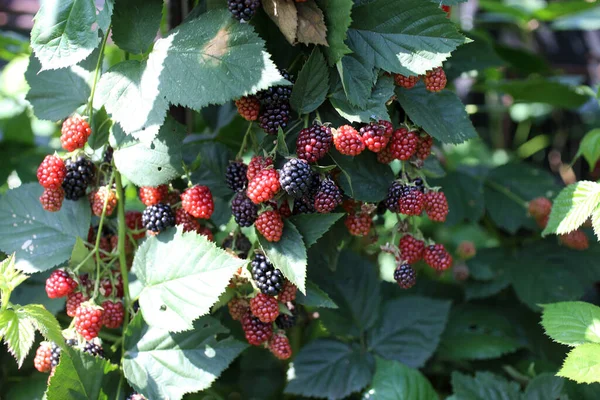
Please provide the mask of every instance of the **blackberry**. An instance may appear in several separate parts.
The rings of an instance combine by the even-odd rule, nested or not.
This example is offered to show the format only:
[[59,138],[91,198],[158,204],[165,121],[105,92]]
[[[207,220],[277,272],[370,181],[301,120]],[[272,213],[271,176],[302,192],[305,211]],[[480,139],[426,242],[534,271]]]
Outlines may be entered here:
[[418,177],[413,180],[412,181],[417,188],[422,192],[424,193],[425,189],[424,182],[422,178]]
[[231,210],[235,220],[237,224],[241,227],[247,227],[252,226],[258,217],[258,206],[249,199],[244,192],[238,192],[234,197],[231,204]]
[[60,360],[61,348],[59,347],[54,343],[52,343],[51,346],[51,364],[52,368],[56,367],[59,363]]
[[175,225],[175,216],[170,206],[163,203],[158,203],[158,204],[146,207],[142,215],[142,223],[147,230],[157,233]]
[[247,172],[248,166],[241,162],[230,162],[227,167],[225,177],[226,183],[229,188],[235,192],[241,191],[245,189],[248,183]]
[[289,315],[282,313],[278,316],[275,322],[278,328],[283,329],[287,329],[291,328],[296,325],[298,314],[298,307],[294,305],[294,307],[289,309],[293,315]]
[[[239,257],[244,259],[248,257],[248,254],[252,247],[252,244],[248,238],[241,232],[236,235],[230,235],[224,240],[222,244],[222,248],[226,249],[230,249],[234,251]],[[235,243],[233,242],[235,238]]]
[[399,181],[394,181],[390,187],[389,187],[387,196],[384,201],[386,208],[392,212],[397,213],[399,210],[399,200],[403,192],[403,186]]
[[252,272],[252,276],[261,292],[271,296],[275,296],[281,292],[285,279],[280,270],[274,268],[274,266],[269,262],[264,254],[256,254],[253,261],[251,262]]
[[304,214],[312,214],[316,212],[315,208],[314,207],[314,198],[313,200],[309,199],[307,201],[303,199],[295,199],[293,205],[293,215]]
[[256,11],[261,5],[260,0],[228,0],[228,8],[234,18],[240,21],[244,22],[248,22],[254,15]]
[[320,213],[329,213],[333,211],[337,206],[341,204],[342,200],[342,195],[340,190],[337,186],[331,179],[327,178],[322,181],[319,187],[318,191],[315,196],[315,200],[314,205],[316,211]]
[[330,127],[325,125],[315,124],[310,127],[302,129],[299,134],[296,143],[296,150],[298,157],[310,163],[315,162],[324,157],[333,144],[333,135]]
[[114,150],[111,146],[107,146],[103,158],[103,162],[109,164],[112,162]]
[[104,352],[102,347],[98,344],[92,341],[90,341],[85,343],[83,347],[83,352],[91,355],[91,356],[104,358]]
[[415,285],[416,281],[416,273],[414,269],[408,264],[403,264],[398,266],[394,272],[394,278],[399,286],[404,289],[408,289]]
[[94,178],[94,172],[95,168],[93,163],[89,160],[82,156],[78,156],[76,160],[70,159],[66,160],[65,164],[67,172],[62,184],[62,186],[65,192],[65,198],[69,200],[77,200],[85,196],[87,188]]
[[290,108],[289,103],[285,102],[286,103],[277,103],[264,106],[259,116],[259,125],[267,134],[276,135],[280,126],[283,130],[286,127],[290,117]]
[[297,199],[302,197],[310,190],[313,178],[311,169],[309,165],[306,161],[299,159],[291,159],[286,162],[280,172],[279,180],[282,188],[289,195]]
[[[292,86],[273,86],[269,88],[258,92],[257,96],[262,105],[266,106],[280,104],[284,103],[288,103],[292,92]],[[284,69],[279,69],[280,74],[287,80],[292,83],[294,83],[293,77]]]

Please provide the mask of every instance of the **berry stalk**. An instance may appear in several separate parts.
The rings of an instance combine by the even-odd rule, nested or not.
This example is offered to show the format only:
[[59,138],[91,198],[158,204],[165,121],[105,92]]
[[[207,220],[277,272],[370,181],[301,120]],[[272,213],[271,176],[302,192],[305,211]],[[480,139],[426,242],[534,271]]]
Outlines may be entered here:
[[[113,165],[113,169],[115,172],[116,189],[118,198],[119,199],[117,207],[118,219],[118,242],[117,246],[118,250],[121,275],[123,286],[124,317],[123,322],[123,332],[126,332],[129,321],[129,314],[130,300],[128,275],[125,246],[126,235],[127,227],[125,219],[125,199],[121,176]],[[125,345],[124,340],[121,343],[121,364],[122,366],[125,350]]]

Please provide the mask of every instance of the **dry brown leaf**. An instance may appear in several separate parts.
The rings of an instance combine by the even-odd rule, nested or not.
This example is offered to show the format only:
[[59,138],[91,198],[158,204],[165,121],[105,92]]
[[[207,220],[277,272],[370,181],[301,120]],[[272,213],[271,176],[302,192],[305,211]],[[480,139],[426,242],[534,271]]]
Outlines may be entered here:
[[326,37],[327,35],[327,28],[324,19],[324,15],[320,8],[317,5],[314,0],[310,0],[300,3],[296,3],[298,15],[298,21],[297,40],[302,43],[309,44],[318,44],[328,46]]
[[289,43],[294,44],[296,43],[296,35],[298,28],[298,14],[294,0],[263,0],[262,2],[263,8],[269,17],[273,20]]

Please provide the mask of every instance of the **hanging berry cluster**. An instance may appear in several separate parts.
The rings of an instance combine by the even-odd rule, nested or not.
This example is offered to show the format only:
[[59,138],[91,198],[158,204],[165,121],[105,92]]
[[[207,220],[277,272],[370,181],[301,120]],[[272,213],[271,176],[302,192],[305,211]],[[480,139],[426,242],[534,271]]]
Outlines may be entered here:
[[251,274],[242,271],[231,280],[230,287],[236,288],[236,295],[228,304],[229,313],[234,320],[240,321],[247,341],[254,346],[263,346],[269,349],[274,356],[282,360],[289,359],[292,355],[292,351],[286,330],[294,326],[299,312],[298,306],[295,302],[297,290],[296,286],[286,280],[280,270],[276,269],[263,253],[257,252],[251,263]]

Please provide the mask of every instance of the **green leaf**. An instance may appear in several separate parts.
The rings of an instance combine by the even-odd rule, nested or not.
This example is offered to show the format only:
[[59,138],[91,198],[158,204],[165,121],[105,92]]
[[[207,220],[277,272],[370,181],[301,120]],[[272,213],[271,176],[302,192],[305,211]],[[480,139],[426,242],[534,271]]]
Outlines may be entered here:
[[209,312],[210,308],[224,291],[230,279],[238,268],[244,266],[248,261],[233,257],[202,236],[194,232],[183,233],[181,228],[162,232],[160,236],[148,238],[139,248],[134,259],[133,270],[143,287],[139,297],[140,308],[145,320],[149,325],[174,332],[191,329],[193,320]]
[[192,174],[192,181],[197,184],[204,185],[209,187],[213,196],[221,197],[230,196],[232,192],[225,182],[225,177],[226,171],[229,161],[234,157],[227,147],[223,144],[212,142],[192,142],[183,146],[183,152],[190,150],[199,157],[200,165]]
[[385,198],[389,187],[395,178],[394,174],[389,165],[379,163],[375,154],[370,152],[364,152],[358,156],[354,157],[337,154],[331,154],[331,156],[342,171],[340,175],[340,185],[345,194],[354,199],[367,202],[379,202]]
[[332,400],[344,398],[354,392],[361,390],[371,381],[373,365],[373,358],[371,354],[363,351],[356,345],[351,345],[331,339],[317,339],[304,346],[295,357],[285,393],[311,397],[325,397]]
[[370,386],[365,392],[362,398],[364,400],[438,400],[439,398],[436,393],[431,384],[418,370],[413,369],[395,361],[390,361],[380,358],[376,358],[376,371]]
[[597,207],[600,202],[600,184],[589,181],[579,181],[564,188],[553,201],[551,213],[546,227],[541,235],[546,235],[550,233],[563,234],[571,232],[580,227],[590,216]]
[[39,201],[43,189],[39,184],[29,183],[8,191],[0,200],[0,249],[7,253],[16,252],[16,267],[24,272],[31,273],[43,271],[51,268],[68,260],[77,237],[87,237],[91,216],[89,203],[86,198],[79,201],[65,201],[60,211],[52,213],[43,210]]
[[113,156],[115,164],[121,173],[129,180],[137,186],[156,186],[166,183],[183,174],[182,161],[182,141],[185,136],[185,128],[173,119],[168,118],[156,137],[150,144],[136,141],[127,143],[115,151]]
[[577,108],[583,105],[589,100],[589,96],[581,93],[575,89],[561,83],[539,78],[535,79],[529,79],[522,81],[513,80],[499,85],[495,88],[512,96],[515,102],[530,102],[550,104],[557,107],[572,108]]
[[327,26],[327,38],[328,46],[323,47],[329,64],[332,66],[336,63],[346,54],[351,53],[350,48],[346,45],[345,41],[347,37],[347,31],[351,23],[351,10],[354,3],[350,0],[317,0],[317,3],[324,13]]
[[[26,274],[15,268],[15,259],[14,254],[9,254],[7,258],[0,262],[0,291],[4,291],[11,292],[22,283],[29,278]],[[6,301],[6,298],[0,298],[0,305],[4,305],[4,301]],[[7,307],[8,303],[4,306]]]
[[302,214],[291,217],[290,220],[294,225],[302,236],[305,242],[306,248],[309,248],[317,242],[344,214],[342,213],[333,213],[329,214]]
[[515,382],[508,382],[503,378],[488,372],[477,372],[474,377],[462,374],[458,372],[452,372],[452,386],[454,390],[455,400],[520,400],[519,385]]
[[112,122],[109,117],[104,107],[102,107],[99,111],[95,112],[91,127],[92,133],[88,139],[87,143],[92,149],[96,150],[100,148],[107,143],[109,137],[110,129],[112,126]]
[[433,93],[426,90],[423,84],[418,84],[417,86],[409,90],[400,87],[396,89],[396,93],[398,100],[402,107],[409,117],[414,123],[422,128],[429,134],[443,143],[458,144],[478,136],[468,115],[462,102],[454,92],[447,90],[437,93]]
[[600,129],[593,129],[586,134],[581,141],[579,147],[576,157],[584,156],[590,167],[590,171],[594,169],[597,163],[600,158]]
[[458,46],[469,41],[458,32],[455,26],[446,16],[445,12],[441,11],[438,5],[418,0],[405,0],[401,2],[396,2],[385,0],[375,0],[370,2],[356,6],[352,12],[353,22],[349,31],[347,43],[349,47],[366,61],[368,66],[380,68],[386,71],[406,75],[420,75],[442,64]]
[[485,248],[477,251],[477,256],[467,262],[471,278],[467,283],[465,290],[466,299],[469,300],[490,297],[500,292],[511,284],[510,264],[512,266],[513,258],[504,248]]
[[587,383],[600,382],[600,345],[595,343],[585,343],[573,349],[568,354],[561,369],[558,371],[557,376],[568,378],[580,383]]
[[25,316],[42,335],[45,339],[53,342],[63,349],[66,348],[61,327],[55,317],[41,305],[35,304],[30,304],[23,307],[16,312],[19,314]]
[[[416,368],[422,367],[431,356],[437,347],[442,333],[446,324],[451,302],[438,300],[417,296],[410,296],[389,301],[385,303],[378,322],[368,333],[367,339],[370,348],[380,356],[386,359],[399,361],[408,366]],[[402,313],[402,318],[398,318],[399,309]]]
[[388,76],[380,76],[377,83],[366,100],[366,107],[358,107],[353,105],[347,97],[340,79],[337,75],[332,75],[332,93],[330,99],[331,104],[341,116],[351,122],[362,122],[367,123],[373,118],[377,119],[390,120],[386,106],[386,102],[394,95],[394,87],[393,78]]
[[478,360],[496,358],[515,351],[522,346],[511,322],[501,314],[494,311],[490,308],[471,305],[461,305],[452,310],[446,329],[443,334],[438,353],[441,358],[455,360]]
[[576,346],[586,343],[600,343],[600,307],[584,302],[577,301],[573,302],[564,302],[544,305],[543,308],[541,324],[544,328],[546,334],[559,343],[571,346]]
[[526,201],[541,196],[552,197],[557,188],[554,177],[546,171],[520,163],[511,163],[492,169],[488,174],[485,181],[484,195],[486,207],[492,220],[500,227],[513,234],[522,226],[534,227],[536,223],[527,215],[526,206]]
[[126,2],[117,1],[113,12],[112,21],[112,39],[117,46],[123,50],[130,53],[137,54],[145,53],[153,43],[159,29],[162,16],[163,2],[160,0],[130,0]]
[[103,358],[99,357],[94,357],[82,352],[69,347],[66,347],[61,353],[60,361],[49,381],[46,397],[49,400],[80,399],[99,400],[105,400],[112,399],[117,397],[117,387],[114,383],[119,381],[119,370],[118,366]]
[[126,133],[150,141],[157,135],[166,115],[168,103],[164,97],[159,92],[161,69],[157,70],[151,62],[159,63],[157,55],[145,61],[130,60],[121,62],[115,65],[103,74],[97,85],[97,91],[98,103],[103,104],[114,120],[118,122]]
[[296,302],[303,305],[308,307],[327,308],[338,308],[338,307],[329,296],[312,281],[308,280],[306,286],[306,295],[300,292],[296,295]]
[[162,329],[145,325],[139,314],[129,325],[125,335],[125,350],[123,365],[123,371],[130,385],[138,392],[150,399],[168,399],[179,400],[186,394],[209,388],[213,382],[248,345],[234,339],[230,336],[221,337],[229,332],[215,319],[206,315],[194,323],[194,330],[174,334]]
[[115,0],[105,0],[104,4],[101,11],[97,15],[98,25],[101,31],[108,35],[108,30],[111,25],[111,21],[114,8],[114,4]]
[[[83,272],[94,272],[96,265],[94,257],[90,257],[87,261],[86,259],[91,251],[85,244],[82,239],[78,237],[73,248],[69,262],[69,268],[75,269],[79,266],[82,273]],[[82,263],[84,264],[80,266],[78,265]]]
[[377,79],[377,72],[372,68],[368,68],[360,57],[355,54],[351,54],[342,58],[336,65],[337,70],[348,102],[352,105],[361,108],[367,108],[367,103],[373,88],[373,86]]
[[91,92],[89,84],[92,69],[90,61],[96,55],[94,51],[82,65],[48,71],[41,71],[39,60],[32,55],[29,60],[29,64],[25,76],[30,87],[26,97],[33,107],[35,115],[41,119],[54,121],[64,119],[69,116],[79,107],[87,102]]
[[450,212],[445,222],[452,225],[462,222],[466,220],[476,222],[483,216],[485,206],[483,192],[483,181],[479,178],[473,176],[466,171],[459,170],[448,173],[444,178],[432,180],[431,184],[434,186],[441,186],[446,196]]
[[577,300],[585,293],[585,289],[594,281],[600,277],[600,273],[597,262],[598,248],[590,248],[586,253],[557,246],[554,239],[544,241],[531,244],[521,250],[508,265],[512,284],[519,299],[535,311],[540,311],[539,304],[545,304],[562,301]]
[[166,38],[158,40],[150,56],[151,61],[156,56],[155,61],[163,64],[165,73],[161,74],[161,93],[172,103],[198,110],[210,104],[218,104],[253,93],[271,86],[288,83],[280,75],[270,57],[264,50],[264,43],[252,29],[249,24],[241,24],[232,18],[228,10],[214,10],[202,15],[198,18],[181,25]]
[[31,32],[31,46],[35,54],[40,61],[44,70],[49,69],[57,69],[71,66],[86,58],[98,45],[100,41],[97,29],[94,25],[97,21],[94,0],[73,0],[55,1],[47,0],[41,2],[41,6],[34,19],[35,22]]
[[557,19],[552,25],[552,28],[556,30],[577,30],[592,31],[600,29],[600,8],[596,7],[593,9],[572,15]]
[[318,47],[315,47],[310,56],[300,71],[297,79],[293,87],[292,94],[290,100],[292,107],[300,114],[307,114],[318,108],[325,100],[329,84],[328,69],[323,56]]
[[35,328],[31,319],[25,314],[21,312],[16,312],[10,308],[0,312],[0,338],[4,338],[4,342],[7,346],[9,351],[16,360],[19,367],[20,368],[32,346],[35,338]]
[[548,373],[544,373],[537,376],[529,382],[523,396],[523,400],[539,400],[558,399],[563,394],[564,380]]
[[339,308],[335,310],[324,309],[319,311],[327,330],[337,335],[344,336],[357,337],[376,323],[379,313],[381,299],[380,290],[380,284],[375,266],[369,261],[347,250],[340,254],[336,270],[333,272],[328,269],[320,270],[318,275],[310,275],[316,282],[331,298]]
[[307,258],[306,249],[302,237],[292,222],[285,220],[283,234],[281,240],[277,242],[268,242],[260,233],[258,236],[261,247],[266,254],[270,262],[278,269],[282,272],[285,277],[298,287],[302,293],[306,293],[306,276]]

